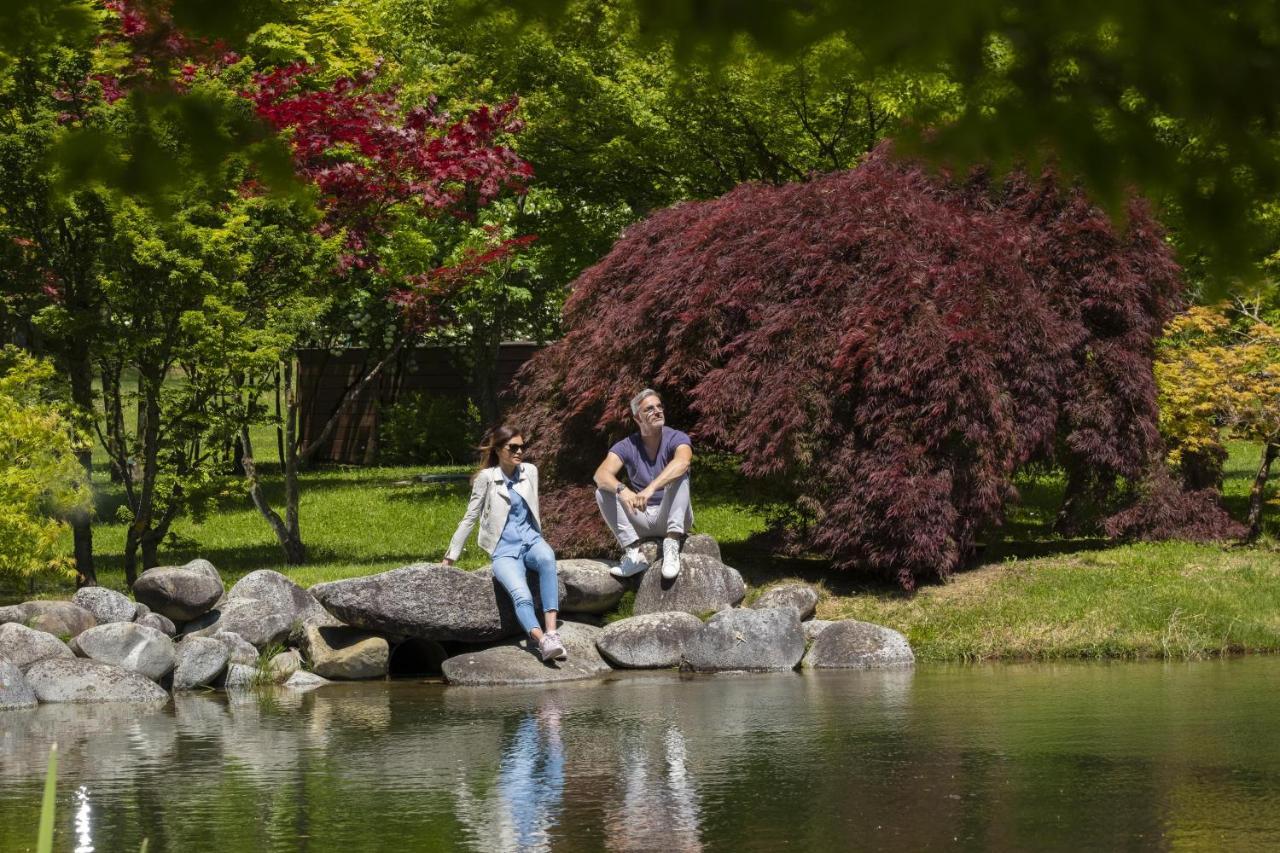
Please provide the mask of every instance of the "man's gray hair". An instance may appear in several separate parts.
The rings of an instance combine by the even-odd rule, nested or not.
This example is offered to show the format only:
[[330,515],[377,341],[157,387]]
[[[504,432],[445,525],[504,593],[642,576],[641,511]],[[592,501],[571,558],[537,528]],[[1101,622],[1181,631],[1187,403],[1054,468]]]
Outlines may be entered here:
[[630,403],[630,407],[633,417],[638,417],[641,403],[647,398],[651,396],[656,396],[661,399],[660,393],[650,388],[646,388],[632,398]]

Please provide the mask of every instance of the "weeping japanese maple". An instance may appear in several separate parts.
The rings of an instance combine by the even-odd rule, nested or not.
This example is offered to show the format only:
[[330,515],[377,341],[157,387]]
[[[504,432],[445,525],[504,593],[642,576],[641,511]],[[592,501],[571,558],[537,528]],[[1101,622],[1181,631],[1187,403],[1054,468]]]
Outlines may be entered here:
[[1032,460],[1052,461],[1069,471],[1072,492],[1104,497],[1122,479],[1137,479],[1161,456],[1152,360],[1154,338],[1181,301],[1179,270],[1144,204],[1133,202],[1122,231],[1078,192],[1062,189],[1050,178],[1015,177],[994,187],[980,173],[962,181],[945,180],[896,159],[884,145],[856,169],[785,186],[743,185],[721,198],[669,208],[628,229],[609,254],[576,281],[564,310],[566,337],[537,356],[525,369],[517,416],[537,442],[545,475],[562,488],[547,501],[554,545],[567,552],[598,546],[604,533],[585,485],[610,440],[631,429],[626,401],[647,384],[662,391],[671,423],[690,429],[697,444],[738,453],[743,477],[787,482],[804,523],[792,528],[800,546],[830,556],[838,567],[862,567],[894,576],[904,587],[954,571],[1016,496],[1013,474]]

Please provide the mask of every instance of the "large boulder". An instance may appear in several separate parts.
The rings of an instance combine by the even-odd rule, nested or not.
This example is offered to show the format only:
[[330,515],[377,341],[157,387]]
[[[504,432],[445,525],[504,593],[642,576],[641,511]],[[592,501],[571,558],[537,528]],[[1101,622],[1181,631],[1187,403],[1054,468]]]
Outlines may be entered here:
[[746,587],[741,575],[734,569],[707,555],[683,553],[681,559],[681,572],[674,580],[663,579],[659,570],[660,560],[652,565],[644,574],[637,589],[633,613],[639,615],[662,612],[681,611],[697,615],[718,611],[737,605],[744,598]]
[[117,622],[130,622],[134,620],[137,604],[122,593],[103,587],[85,587],[78,590],[71,599],[73,603],[92,613],[99,625]]
[[36,662],[26,671],[26,679],[41,703],[71,702],[76,703],[163,703],[168,701],[170,695],[153,681],[138,672],[88,659],[56,657]]
[[19,622],[0,624],[0,657],[5,658],[22,670],[41,660],[56,657],[74,658],[74,654],[68,645],[56,637],[44,632],[29,628]]
[[0,624],[20,624],[68,640],[98,623],[92,613],[69,601],[37,600],[7,607],[0,608]]
[[878,668],[912,666],[915,661],[914,653],[904,635],[884,626],[853,620],[843,620],[832,623],[818,634],[804,659],[803,665],[807,668]]
[[446,641],[483,642],[498,640],[522,633],[509,597],[492,578],[491,573],[481,571],[470,573],[438,564],[420,563],[374,575],[319,584],[310,589],[316,599],[343,624],[387,635]]
[[572,559],[557,561],[558,573],[566,591],[560,601],[561,612],[584,613],[604,613],[613,609],[629,587],[628,583],[609,574],[610,568],[617,565],[616,561],[609,561],[590,559]]
[[134,623],[116,622],[88,629],[71,641],[71,648],[80,656],[140,673],[154,681],[158,681],[172,671],[176,664],[176,653],[173,641],[160,631]]
[[479,686],[510,685],[568,681],[600,677],[612,671],[597,650],[596,640],[602,629],[565,621],[558,630],[569,656],[566,661],[542,662],[532,641],[527,638],[509,641],[486,649],[459,655],[445,660],[442,670],[449,684]]
[[328,679],[358,680],[385,677],[388,673],[390,653],[390,646],[385,638],[348,627],[307,625],[304,629],[303,640],[303,649],[314,673]]
[[228,596],[216,608],[184,626],[183,636],[213,636],[220,632],[229,631],[242,637],[258,649],[284,643],[289,637],[297,621],[293,613],[286,610],[278,610],[272,602],[245,598],[232,598]]
[[35,707],[38,703],[35,693],[27,683],[20,668],[13,662],[0,656],[0,711],[16,710]]
[[766,610],[742,609],[721,611],[710,618],[685,646],[684,665],[695,671],[769,671],[794,669],[804,655],[805,641],[799,618],[791,608],[775,608]]
[[623,668],[662,668],[679,666],[686,644],[703,626],[702,620],[692,614],[677,611],[642,615],[620,620],[605,626],[597,640],[597,649],[612,666]]
[[216,569],[207,560],[196,559],[182,566],[155,567],[144,572],[134,583],[133,590],[135,597],[156,612],[165,616],[176,623],[183,623],[196,619],[214,607],[224,594],[224,585]]
[[753,609],[765,609],[781,607],[789,607],[795,610],[802,621],[809,619],[814,615],[819,598],[818,591],[811,585],[804,583],[791,583],[773,587],[765,591],[752,605]]
[[229,662],[230,652],[226,645],[216,639],[201,637],[190,637],[177,644],[177,662],[174,672],[173,687],[174,691],[192,690],[212,684],[223,674]]

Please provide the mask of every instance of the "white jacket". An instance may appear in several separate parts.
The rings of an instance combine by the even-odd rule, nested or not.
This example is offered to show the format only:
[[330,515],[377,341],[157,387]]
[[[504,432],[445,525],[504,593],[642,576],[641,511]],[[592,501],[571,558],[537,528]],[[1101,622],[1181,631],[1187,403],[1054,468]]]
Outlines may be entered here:
[[[467,539],[478,518],[480,525],[476,538],[481,549],[491,556],[499,541],[510,511],[511,499],[505,478],[499,465],[481,470],[473,479],[471,496],[465,513],[452,538],[445,559],[456,560],[460,557]],[[527,502],[536,527],[541,530],[538,496],[538,471],[532,463],[522,463],[519,468],[520,478],[514,489]]]

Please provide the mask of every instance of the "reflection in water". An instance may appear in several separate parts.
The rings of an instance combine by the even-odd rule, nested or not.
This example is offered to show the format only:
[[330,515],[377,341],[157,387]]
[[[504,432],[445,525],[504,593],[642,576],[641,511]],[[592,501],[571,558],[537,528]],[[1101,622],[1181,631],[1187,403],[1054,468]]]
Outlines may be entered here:
[[535,688],[469,689],[414,682],[342,684],[304,695],[278,692],[180,696],[167,708],[51,705],[0,714],[0,851],[32,848],[50,742],[60,743],[57,850],[137,850],[145,837],[151,851],[529,850],[804,850],[976,848],[989,849],[1280,849],[1280,739],[1272,737],[1280,689],[1280,659],[1251,659],[1180,666],[1154,664],[922,668],[912,672],[699,677],[653,674]]

